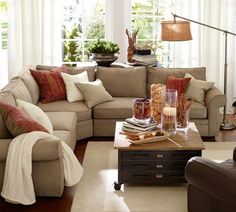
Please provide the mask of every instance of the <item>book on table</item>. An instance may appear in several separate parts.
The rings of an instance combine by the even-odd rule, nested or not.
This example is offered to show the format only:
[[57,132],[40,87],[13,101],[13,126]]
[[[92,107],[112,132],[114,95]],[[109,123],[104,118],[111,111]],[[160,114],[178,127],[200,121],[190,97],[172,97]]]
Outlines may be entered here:
[[150,125],[146,124],[147,125],[141,125],[138,123],[137,122],[134,124],[128,122],[124,122],[122,126],[122,130],[124,131],[137,132],[145,132],[153,130],[157,128],[157,127],[156,123],[151,123]]

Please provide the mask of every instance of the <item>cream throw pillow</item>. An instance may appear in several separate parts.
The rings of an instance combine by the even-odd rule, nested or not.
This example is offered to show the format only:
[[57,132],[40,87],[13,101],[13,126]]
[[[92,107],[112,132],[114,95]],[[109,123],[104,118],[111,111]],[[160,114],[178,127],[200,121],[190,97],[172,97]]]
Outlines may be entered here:
[[96,105],[101,103],[109,101],[113,101],[113,97],[106,91],[101,81],[102,80],[97,79],[96,81],[92,82],[83,82],[75,83],[79,90],[81,90],[84,96],[85,101],[88,107],[91,108]]
[[82,100],[84,99],[82,94],[80,90],[75,86],[75,82],[88,82],[88,76],[87,71],[84,71],[84,72],[74,75],[69,74],[65,73],[61,73],[62,77],[66,87],[67,101],[69,102],[73,102],[77,101]]
[[29,116],[40,124],[45,128],[47,129],[50,134],[53,134],[53,128],[52,124],[50,120],[43,110],[35,105],[32,104],[18,99],[16,99],[17,106],[26,112]]
[[191,79],[187,88],[185,91],[185,95],[188,99],[192,99],[194,101],[198,102],[202,104],[204,104],[205,94],[214,84],[214,82],[209,82],[201,80],[196,79],[191,75],[188,73],[186,73],[185,76],[185,78],[191,78]]

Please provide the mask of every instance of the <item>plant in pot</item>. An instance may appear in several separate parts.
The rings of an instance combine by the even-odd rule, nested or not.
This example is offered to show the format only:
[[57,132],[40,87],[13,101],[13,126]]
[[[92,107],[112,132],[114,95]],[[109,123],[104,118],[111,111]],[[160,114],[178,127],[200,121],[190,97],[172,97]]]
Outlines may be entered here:
[[92,60],[96,61],[96,63],[100,66],[110,66],[110,64],[114,62],[119,57],[115,56],[115,53],[119,53],[119,48],[118,44],[111,41],[102,40],[98,39],[90,44],[88,48],[88,50],[91,54],[92,52]]

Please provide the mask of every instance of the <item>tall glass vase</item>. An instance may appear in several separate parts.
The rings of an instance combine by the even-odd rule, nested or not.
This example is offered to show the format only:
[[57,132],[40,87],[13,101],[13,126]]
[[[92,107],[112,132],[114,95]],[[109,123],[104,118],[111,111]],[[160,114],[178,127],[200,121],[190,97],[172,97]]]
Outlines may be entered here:
[[176,133],[177,123],[177,105],[178,95],[177,90],[173,89],[166,89],[164,100],[164,104],[161,117],[161,128],[162,130],[170,133],[170,134],[174,134]]

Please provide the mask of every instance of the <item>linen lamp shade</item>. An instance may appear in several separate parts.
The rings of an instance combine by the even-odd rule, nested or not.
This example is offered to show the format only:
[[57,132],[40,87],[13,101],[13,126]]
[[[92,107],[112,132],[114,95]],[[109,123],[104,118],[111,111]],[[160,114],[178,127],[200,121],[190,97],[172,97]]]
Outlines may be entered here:
[[161,39],[164,41],[183,41],[192,40],[192,37],[190,27],[190,22],[186,21],[178,21],[174,20],[172,21],[162,21],[161,24],[161,29],[162,27],[161,34]]

